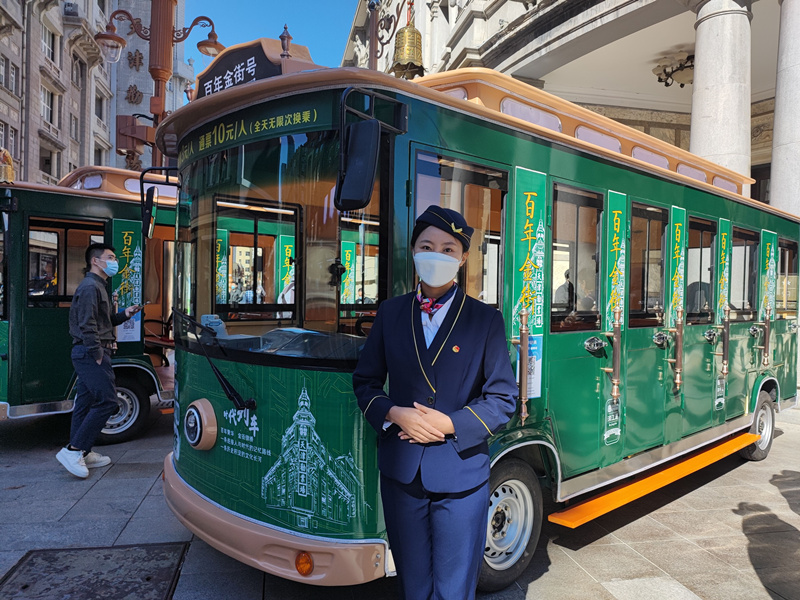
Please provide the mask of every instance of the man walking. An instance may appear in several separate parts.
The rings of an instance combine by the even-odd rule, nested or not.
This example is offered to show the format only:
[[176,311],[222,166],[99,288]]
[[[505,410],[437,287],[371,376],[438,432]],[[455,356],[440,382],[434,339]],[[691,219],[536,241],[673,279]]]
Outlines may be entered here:
[[117,409],[115,378],[111,363],[111,357],[115,342],[114,327],[126,321],[141,310],[142,306],[133,306],[113,315],[106,288],[106,280],[117,273],[119,267],[113,246],[96,242],[88,247],[85,254],[86,266],[85,277],[75,291],[69,313],[69,332],[73,339],[71,357],[77,376],[76,396],[71,424],[70,443],[56,454],[57,459],[70,473],[81,478],[89,477],[89,468],[101,467],[110,464],[110,458],[91,451],[96,438],[109,418]]

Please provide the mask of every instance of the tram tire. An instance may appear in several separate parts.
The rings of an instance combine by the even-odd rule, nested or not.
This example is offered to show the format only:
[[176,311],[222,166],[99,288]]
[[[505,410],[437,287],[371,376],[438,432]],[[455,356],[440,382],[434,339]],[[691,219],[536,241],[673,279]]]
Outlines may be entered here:
[[132,377],[121,375],[116,378],[117,399],[119,406],[119,411],[110,417],[106,425],[97,438],[97,443],[102,445],[119,443],[129,441],[137,437],[148,423],[151,405],[149,395],[143,385]]
[[767,392],[762,390],[759,393],[754,419],[750,432],[762,435],[761,439],[746,447],[739,451],[740,455],[747,460],[754,461],[760,461],[765,459],[768,455],[770,451],[774,436],[775,416],[774,404],[771,397]]
[[520,577],[531,561],[541,533],[543,514],[542,493],[538,478],[533,470],[525,461],[515,458],[509,458],[501,461],[492,468],[490,479],[490,503],[487,521],[487,539],[477,589],[489,592],[504,589]]

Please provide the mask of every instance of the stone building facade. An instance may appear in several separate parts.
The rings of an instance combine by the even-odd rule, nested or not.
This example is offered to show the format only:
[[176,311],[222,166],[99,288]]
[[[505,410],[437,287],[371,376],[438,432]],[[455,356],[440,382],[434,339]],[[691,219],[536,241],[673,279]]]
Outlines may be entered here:
[[[123,115],[143,114],[149,116],[150,102],[154,88],[153,80],[148,70],[149,52],[148,42],[129,32],[129,23],[125,21],[117,23],[117,32],[126,38],[128,46],[123,50],[121,60],[115,66],[116,70],[113,89],[116,100],[116,114]],[[194,82],[194,67],[184,61],[184,43],[173,45],[173,76],[167,85],[165,107],[169,113],[182,106],[185,101],[184,91],[189,84]],[[138,160],[115,153],[106,164],[122,168],[132,168],[138,171],[142,166],[149,167],[152,163],[152,153],[150,147],[145,147],[144,153]],[[151,0],[118,0],[118,8],[126,10],[136,17],[141,18],[144,25],[149,25]],[[180,30],[185,24],[185,0],[178,0],[176,12],[175,27]],[[200,39],[201,33],[206,34],[206,29],[198,33],[196,29],[191,35]],[[139,118],[140,124],[149,124],[148,120]],[[191,39],[185,43],[192,43]]]
[[[17,180],[53,184],[76,167],[93,164],[126,167],[124,157],[118,157],[115,148],[116,114],[148,113],[153,84],[147,69],[147,43],[129,34],[127,51],[140,52],[142,64],[137,72],[125,59],[115,65],[105,64],[94,35],[105,28],[111,13],[121,6],[147,23],[151,4],[150,0],[0,0],[0,146],[7,148],[13,158]],[[192,67],[182,62],[183,52],[178,44],[175,51],[176,72],[167,97],[168,111],[183,103],[183,88],[193,77]],[[179,0],[176,23],[183,25],[184,1]],[[128,25],[116,23],[122,36],[128,32]],[[136,105],[137,93],[128,91],[141,90],[141,101]],[[141,161],[148,167],[150,163],[148,152]]]
[[[800,84],[800,0],[437,0],[414,3],[415,25],[422,35],[423,62],[426,74],[466,67],[484,67],[495,69],[632,126],[755,179],[751,195],[800,215],[800,115],[793,106]],[[341,65],[367,67],[369,19],[368,1],[359,2]],[[387,27],[379,29],[378,39],[384,41],[407,22],[408,0],[381,0],[377,15]],[[659,66],[675,67],[685,65],[680,84],[656,79]],[[384,46],[377,68],[385,73],[391,69],[394,43]]]

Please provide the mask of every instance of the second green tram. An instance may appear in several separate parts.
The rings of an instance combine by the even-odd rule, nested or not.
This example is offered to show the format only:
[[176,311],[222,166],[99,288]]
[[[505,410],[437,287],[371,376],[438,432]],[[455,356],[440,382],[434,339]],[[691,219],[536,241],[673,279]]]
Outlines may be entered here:
[[[414,219],[432,202],[461,211],[475,230],[473,250],[458,280],[467,293],[504,312],[510,354],[524,385],[517,416],[491,439],[493,496],[486,522],[487,540],[480,586],[495,590],[510,584],[527,566],[541,531],[543,490],[558,503],[578,500],[721,444],[736,445],[750,459],[765,458],[772,442],[775,412],[797,401],[798,219],[740,195],[749,179],[498,73],[479,68],[455,71],[408,82],[364,69],[291,69],[267,39],[224,52],[198,80],[199,98],[172,114],[158,129],[157,142],[165,153],[178,157],[182,183],[177,215],[175,440],[165,464],[165,497],[171,509],[190,530],[224,553],[266,572],[316,585],[344,585],[369,581],[394,573],[379,497],[376,435],[365,423],[352,393],[351,375],[379,303],[415,285],[408,247]],[[274,71],[230,87],[212,84],[237,64],[247,65],[251,56],[270,62]],[[369,149],[374,147],[378,173],[372,184]]]

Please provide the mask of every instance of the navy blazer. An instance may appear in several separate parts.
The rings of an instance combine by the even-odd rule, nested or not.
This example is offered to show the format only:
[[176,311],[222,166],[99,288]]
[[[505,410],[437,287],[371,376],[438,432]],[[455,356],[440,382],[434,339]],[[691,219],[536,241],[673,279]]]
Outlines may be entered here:
[[[455,493],[470,490],[487,481],[489,476],[488,437],[506,424],[515,411],[518,388],[511,368],[503,318],[499,311],[468,296],[458,287],[444,320],[429,348],[426,348],[419,305],[414,293],[392,298],[381,304],[353,376],[354,391],[365,418],[379,434],[379,468],[384,475],[403,483],[410,483],[419,470],[425,490],[440,493]],[[414,402],[435,408],[451,417],[455,432],[443,442],[419,444],[398,438],[399,426],[393,425],[384,431],[385,417],[392,406],[413,407]],[[388,374],[389,394],[384,390]]]

